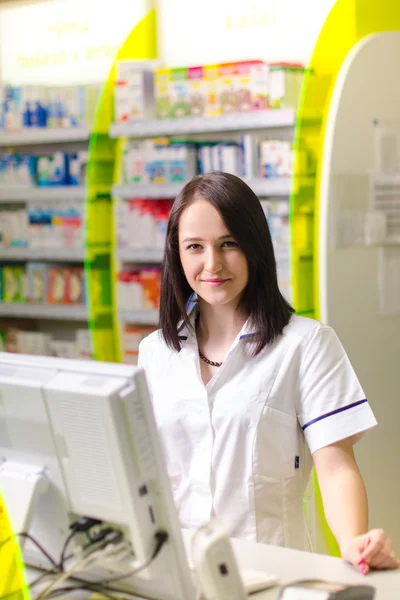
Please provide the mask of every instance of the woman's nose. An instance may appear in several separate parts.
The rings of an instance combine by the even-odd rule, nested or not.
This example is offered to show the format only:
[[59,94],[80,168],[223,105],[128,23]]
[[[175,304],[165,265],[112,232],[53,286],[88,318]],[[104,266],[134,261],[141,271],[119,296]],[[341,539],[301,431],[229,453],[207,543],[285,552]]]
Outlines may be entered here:
[[220,271],[222,266],[222,262],[220,254],[216,249],[210,248],[207,252],[206,257],[205,268],[208,272],[213,273]]

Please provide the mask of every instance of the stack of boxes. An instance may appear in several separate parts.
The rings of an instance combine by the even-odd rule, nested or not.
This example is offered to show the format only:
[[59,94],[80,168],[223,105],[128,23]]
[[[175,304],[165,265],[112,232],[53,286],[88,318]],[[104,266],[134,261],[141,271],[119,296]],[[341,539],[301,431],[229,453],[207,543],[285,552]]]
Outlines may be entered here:
[[80,151],[75,153],[56,152],[52,154],[41,155],[15,154],[4,154],[0,156],[0,185],[14,185],[31,187],[34,186],[81,186],[85,184],[88,158],[88,151]]
[[18,320],[11,326],[5,322],[0,322],[0,351],[4,351],[25,354],[31,354],[43,356],[55,356],[65,358],[73,358],[89,360],[93,358],[91,347],[90,331],[85,329],[79,329],[75,331],[71,337],[71,332],[65,332],[54,335],[37,331],[32,328],[32,324],[25,321]]
[[27,203],[27,207],[23,209],[5,210],[0,210],[0,248],[9,248],[13,247],[38,249],[67,248],[84,249],[84,226],[85,210],[84,203],[77,201],[55,201],[42,203],[32,202]]
[[24,266],[4,266],[0,268],[0,301],[6,304],[21,303],[44,304],[80,305],[85,304],[85,292],[84,269],[79,267],[69,267],[36,262],[29,262]]
[[102,84],[91,84],[93,85],[65,86],[17,86],[5,85],[0,88],[0,130],[9,133],[19,132],[25,129],[40,128],[70,128],[80,126],[90,126],[94,120],[95,111],[102,89]]
[[120,249],[127,248],[150,248],[163,249],[165,244],[168,217],[172,204],[172,200],[155,200],[149,201],[145,199],[132,199],[132,200],[120,202],[116,205],[116,221],[117,245]]
[[[251,134],[245,134],[240,137],[240,141],[198,141],[184,142],[161,139],[146,140],[138,142],[127,141],[123,154],[122,169],[122,183],[130,185],[135,184],[158,184],[185,183],[198,173],[203,174],[213,170],[217,170],[230,173],[246,179],[257,177],[266,178],[289,177],[294,173],[294,152],[292,143],[284,140],[270,139]],[[296,173],[303,175],[311,170],[309,153],[304,147],[297,155]]]
[[157,310],[159,307],[159,303],[161,280],[161,270],[159,266],[145,266],[139,270],[125,269],[121,270],[118,274],[117,288],[118,310],[122,311],[139,310]]
[[130,364],[137,365],[139,348],[139,345],[143,338],[147,336],[157,328],[153,327],[139,327],[126,324],[122,334],[122,362]]
[[123,152],[123,182],[128,184],[135,183],[181,183],[190,179],[196,174],[197,164],[196,149],[193,143],[182,141],[170,141],[164,138],[160,138],[141,142],[128,141]]
[[283,63],[270,64],[257,60],[182,68],[158,69],[153,73],[150,69],[138,69],[136,61],[121,61],[117,67],[117,80],[115,88],[115,122],[122,123],[154,117],[161,119],[194,116],[214,117],[224,114],[255,111],[271,108],[297,108],[305,68],[301,64]]

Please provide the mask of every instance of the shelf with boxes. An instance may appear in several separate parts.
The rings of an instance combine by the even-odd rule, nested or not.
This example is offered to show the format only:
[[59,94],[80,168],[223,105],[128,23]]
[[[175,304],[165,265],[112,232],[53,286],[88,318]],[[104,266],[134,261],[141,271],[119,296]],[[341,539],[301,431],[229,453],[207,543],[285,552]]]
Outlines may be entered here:
[[90,128],[93,122],[97,103],[101,93],[103,85],[98,83],[87,85],[52,86],[36,85],[28,85],[18,86],[5,84],[1,86],[0,95],[0,146],[9,146],[88,141],[90,133]]
[[[83,264],[85,259],[85,236],[84,229],[88,143],[96,105],[101,89],[101,85],[59,87],[3,86],[0,120],[0,344],[9,351],[70,357],[92,358]],[[102,192],[100,180],[95,193]],[[103,191],[109,194],[109,186]]]
[[0,307],[3,315],[32,317],[30,318],[63,319],[70,315],[71,320],[87,320],[86,305],[86,295],[84,273],[83,267],[29,261],[24,265],[9,265],[5,264],[0,267]]
[[[269,65],[256,61],[180,69],[160,69],[153,72],[138,71],[133,61],[122,61],[117,66],[114,122],[109,133],[111,138],[123,138],[120,177],[112,189],[116,225],[117,291],[116,295],[118,315],[121,326],[121,356],[124,361],[135,362],[140,339],[150,330],[144,326],[157,326],[160,277],[168,215],[173,199],[193,176],[215,170],[229,172],[245,180],[259,197],[270,226],[276,253],[279,281],[283,294],[291,301],[290,245],[289,232],[289,197],[296,184],[304,185],[313,169],[312,158],[305,148],[293,148],[296,111],[304,69],[299,65]],[[298,158],[294,165],[294,149]]]
[[[33,321],[14,314],[14,319],[2,319],[0,314],[0,350],[16,353],[57,356],[64,358],[79,358],[88,360],[93,358],[91,348],[90,333],[88,329],[82,329],[78,328],[71,331],[70,326],[66,329],[62,327],[62,323],[65,319],[51,322],[59,325],[56,331],[41,330],[33,324]],[[42,329],[46,321],[40,321]],[[40,315],[39,310],[36,314]]]
[[75,262],[84,260],[84,230],[85,208],[82,200],[67,199],[54,201],[30,201],[21,206],[8,206],[7,202],[0,207],[0,261],[9,257],[13,260],[21,260],[38,259],[58,261],[71,261]]

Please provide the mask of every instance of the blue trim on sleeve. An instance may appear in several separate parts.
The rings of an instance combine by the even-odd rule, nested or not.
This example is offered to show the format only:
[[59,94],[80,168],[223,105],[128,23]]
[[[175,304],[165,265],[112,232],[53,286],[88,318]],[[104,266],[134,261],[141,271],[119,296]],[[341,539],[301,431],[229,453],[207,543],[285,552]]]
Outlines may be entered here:
[[350,409],[365,403],[367,402],[367,398],[362,400],[358,401],[344,407],[342,407],[330,412],[316,418],[307,423],[302,427],[303,431],[311,425],[315,424],[317,422],[334,415],[339,413]]
[[247,333],[249,334],[244,334],[240,336],[240,340],[250,338],[248,337],[253,337],[257,334],[255,333]]

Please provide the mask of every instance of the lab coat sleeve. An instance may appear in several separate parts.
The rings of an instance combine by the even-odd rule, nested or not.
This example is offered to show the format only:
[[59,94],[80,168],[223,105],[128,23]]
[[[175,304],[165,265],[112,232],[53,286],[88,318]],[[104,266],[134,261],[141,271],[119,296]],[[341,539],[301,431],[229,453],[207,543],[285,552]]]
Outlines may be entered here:
[[375,418],[347,355],[335,332],[329,327],[321,325],[305,340],[301,350],[301,358],[299,372],[299,386],[298,409],[299,421],[302,428],[311,453],[313,453],[323,447],[352,436],[355,443],[366,431],[376,425]]

